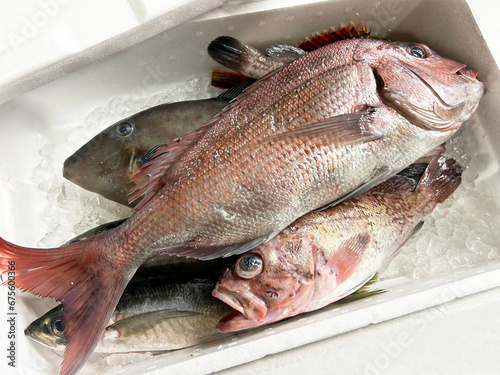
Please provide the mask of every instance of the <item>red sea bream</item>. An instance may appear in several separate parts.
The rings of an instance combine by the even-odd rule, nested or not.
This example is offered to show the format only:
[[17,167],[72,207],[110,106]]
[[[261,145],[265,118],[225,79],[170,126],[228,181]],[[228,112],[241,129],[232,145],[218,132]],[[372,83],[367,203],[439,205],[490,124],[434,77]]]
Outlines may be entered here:
[[63,321],[68,341],[60,373],[65,375],[77,373],[96,346],[125,287],[137,268],[147,259],[162,252],[205,259],[245,252],[267,241],[304,214],[347,197],[350,193],[363,191],[393,175],[450,138],[463,123],[473,115],[483,94],[483,85],[475,78],[477,73],[466,69],[464,64],[443,58],[424,45],[363,39],[337,42],[309,53],[259,80],[216,118],[193,133],[156,150],[134,180],[139,184],[132,198],[141,199],[133,214],[124,224],[109,232],[67,247],[41,250],[21,247],[0,239],[1,272],[8,270],[8,262],[16,261],[16,285],[22,289],[61,301],[64,307]]

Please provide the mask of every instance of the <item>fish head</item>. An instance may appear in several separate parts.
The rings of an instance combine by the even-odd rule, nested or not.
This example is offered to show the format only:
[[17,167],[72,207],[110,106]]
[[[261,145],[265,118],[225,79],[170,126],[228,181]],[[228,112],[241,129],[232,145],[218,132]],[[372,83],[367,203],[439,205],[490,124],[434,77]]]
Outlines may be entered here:
[[73,154],[64,162],[63,173],[64,177],[87,190],[94,192],[114,201],[127,205],[128,193],[133,186],[130,182],[131,178],[139,171],[144,163],[142,159],[144,155],[154,147],[184,134],[183,129],[176,129],[171,118],[176,112],[169,110],[168,104],[151,108],[119,121],[110,126],[102,131]]
[[128,193],[134,185],[130,181],[141,169],[146,162],[143,157],[156,146],[163,145],[192,132],[207,122],[227,104],[225,100],[207,99],[162,104],[143,111],[115,123],[104,130],[84,145],[65,161],[63,171],[64,177],[87,190],[94,192],[119,203],[128,205]]
[[314,263],[310,243],[300,238],[290,238],[280,235],[271,241],[241,256],[230,269],[226,270],[213,291],[213,295],[235,309],[218,323],[217,328],[222,332],[229,332],[252,328],[273,322],[301,312],[311,299],[314,288]]
[[143,137],[143,123],[133,116],[116,123],[105,129],[80,148],[64,162],[63,171],[64,177],[87,190],[94,192],[119,203],[127,204],[127,195],[131,187],[130,180],[132,176],[140,170],[141,158],[151,147],[145,144]]
[[361,41],[359,50],[355,55],[355,60],[365,60],[372,68],[377,81],[379,94],[383,102],[392,107],[411,122],[430,130],[446,131],[456,129],[473,115],[484,92],[484,85],[476,78],[478,73],[465,67],[466,65],[449,59],[443,58],[424,44],[380,41]]
[[58,350],[64,350],[67,344],[67,340],[62,322],[63,307],[60,305],[51,310],[44,315],[32,322],[24,331],[27,337],[45,346]]

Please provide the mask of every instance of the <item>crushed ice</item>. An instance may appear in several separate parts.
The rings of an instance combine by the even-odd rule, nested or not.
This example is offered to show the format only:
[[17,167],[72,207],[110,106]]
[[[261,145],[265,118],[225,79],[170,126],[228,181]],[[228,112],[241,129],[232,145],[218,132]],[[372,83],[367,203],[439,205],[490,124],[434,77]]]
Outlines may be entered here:
[[[436,208],[432,215],[426,218],[424,227],[409,241],[381,274],[378,280],[385,280],[395,278],[422,279],[484,264],[500,258],[500,253],[495,244],[499,242],[496,228],[500,227],[500,216],[497,202],[490,187],[481,177],[487,170],[486,165],[496,162],[486,146],[487,142],[483,136],[478,135],[479,124],[473,122],[464,126],[447,145],[447,154],[457,160],[465,169],[462,179],[462,184],[450,198]],[[183,83],[177,83],[155,95],[140,97],[120,97],[112,99],[106,106],[96,109],[85,118],[83,123],[72,124],[61,138],[55,138],[53,144],[45,144],[40,151],[40,161],[33,173],[33,180],[46,195],[47,201],[42,220],[48,226],[47,235],[37,244],[41,247],[58,246],[75,236],[100,224],[129,216],[130,209],[86,191],[63,178],[60,169],[65,159],[96,134],[118,120],[150,107],[167,102],[213,97],[219,92],[209,86],[209,78],[196,78]],[[89,369],[95,366],[116,369],[131,363],[144,360],[149,355],[127,354],[106,356],[94,354],[89,364]]]

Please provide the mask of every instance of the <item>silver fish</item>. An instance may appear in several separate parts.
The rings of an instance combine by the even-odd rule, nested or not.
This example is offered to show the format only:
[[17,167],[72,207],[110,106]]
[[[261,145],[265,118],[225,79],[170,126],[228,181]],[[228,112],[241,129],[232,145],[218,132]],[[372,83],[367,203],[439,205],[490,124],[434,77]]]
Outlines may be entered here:
[[[126,289],[95,351],[105,353],[175,350],[211,341],[225,336],[215,328],[218,321],[232,309],[210,295],[216,281],[209,279],[197,279],[189,281],[182,281],[171,282],[170,278],[154,277],[146,279],[135,279]],[[59,305],[31,323],[25,330],[25,335],[31,339],[44,345],[59,350],[64,350],[67,344],[64,326],[62,321],[63,307]]]

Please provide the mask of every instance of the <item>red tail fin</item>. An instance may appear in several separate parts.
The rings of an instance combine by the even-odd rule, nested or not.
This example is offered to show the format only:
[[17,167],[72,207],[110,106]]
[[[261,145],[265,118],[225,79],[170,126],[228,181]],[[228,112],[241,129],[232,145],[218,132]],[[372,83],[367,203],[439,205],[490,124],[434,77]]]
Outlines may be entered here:
[[123,269],[112,267],[104,256],[100,256],[97,239],[91,239],[61,248],[49,249],[31,249],[14,245],[0,238],[0,261],[2,274],[8,269],[8,262],[15,261],[16,279],[16,286],[23,290],[45,297],[52,297],[62,302],[64,310],[63,321],[68,341],[60,371],[61,375],[75,374],[84,364],[97,344],[126,285],[131,275],[123,275]]

